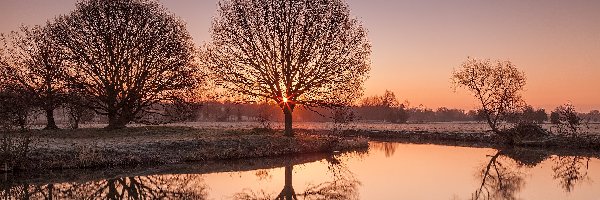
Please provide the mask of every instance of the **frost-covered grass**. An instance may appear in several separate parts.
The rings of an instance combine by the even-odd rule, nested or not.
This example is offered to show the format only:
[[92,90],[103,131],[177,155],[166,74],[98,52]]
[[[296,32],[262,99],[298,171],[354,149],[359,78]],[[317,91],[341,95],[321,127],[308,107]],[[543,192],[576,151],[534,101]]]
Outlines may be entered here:
[[[294,122],[294,128],[310,130],[331,130],[338,128],[355,130],[378,131],[414,131],[437,132],[475,133],[482,133],[492,131],[486,123],[478,122],[438,122],[416,123],[397,124],[380,122],[354,122],[347,124],[341,125],[330,122]],[[260,128],[261,124],[257,122],[184,122],[186,123],[167,124],[161,126],[180,126],[204,129],[225,129],[230,130],[249,129]],[[592,123],[580,126],[579,133],[584,134],[600,135],[600,123]],[[273,129],[284,129],[284,123],[275,121],[270,123]],[[90,128],[101,128],[106,126],[106,124],[82,124],[81,127]],[[556,133],[558,129],[551,124],[542,124],[543,128]],[[145,126],[138,124],[130,124],[129,127],[140,127]],[[43,128],[43,125],[31,127],[37,129]],[[509,128],[509,124],[503,126]]]
[[367,148],[368,144],[366,139],[352,139],[330,136],[318,136],[299,132],[295,138],[284,137],[281,132],[268,132],[252,130],[214,129],[202,129],[187,127],[161,126],[153,126],[151,127],[132,127],[120,130],[110,130],[91,128],[76,130],[59,130],[55,131],[37,130],[31,130],[34,141],[26,163],[22,166],[25,170],[42,169],[87,168],[127,165],[165,164],[198,161],[261,157],[308,153],[327,152],[350,149]]
[[[482,133],[492,131],[486,123],[470,122],[449,122],[427,123],[415,123],[397,124],[378,122],[354,122],[346,125],[342,125],[341,128],[355,130],[378,131],[411,131],[440,132],[473,133]],[[186,126],[198,128],[233,129],[250,129],[260,127],[260,123],[250,122],[189,122],[187,123],[179,123],[173,125],[180,126]],[[312,130],[332,130],[335,128],[340,126],[329,122],[294,122],[294,128]],[[593,124],[583,125],[581,127],[580,134],[600,134],[600,123],[594,123]],[[283,122],[272,122],[271,124],[274,129],[283,129]],[[554,131],[557,129],[551,124],[542,124],[542,127],[550,131]],[[509,125],[503,125],[508,128],[509,128]]]

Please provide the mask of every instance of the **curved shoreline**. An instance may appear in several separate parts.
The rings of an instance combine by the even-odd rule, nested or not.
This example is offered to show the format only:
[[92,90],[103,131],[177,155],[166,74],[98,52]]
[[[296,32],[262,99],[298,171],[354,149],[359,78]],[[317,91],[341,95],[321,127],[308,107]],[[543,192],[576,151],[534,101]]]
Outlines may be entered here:
[[23,171],[69,169],[99,169],[120,166],[152,166],[181,163],[283,156],[351,150],[368,148],[368,140],[428,144],[504,149],[514,147],[540,149],[546,151],[573,154],[600,155],[600,136],[594,135],[581,137],[553,136],[541,141],[524,141],[511,146],[504,145],[499,137],[492,133],[472,133],[413,131],[380,131],[358,130],[333,131],[296,129],[297,136],[292,138],[283,136],[279,131],[252,130],[244,129],[234,130],[212,129],[201,129],[185,127],[148,126],[116,130],[92,129],[47,131],[41,130],[30,130],[35,142],[25,161],[15,168],[8,167],[0,171],[11,171],[15,169]]
[[559,150],[564,149],[588,151],[595,151],[600,152],[600,135],[583,135],[575,137],[562,135],[551,135],[545,138],[538,140],[525,140],[517,142],[511,146],[504,143],[502,138],[492,132],[480,133],[444,132],[418,131],[405,131],[401,130],[393,131],[348,130],[346,130],[332,135],[338,136],[355,137],[364,137],[373,140],[377,140],[401,142],[445,145],[458,146],[479,147],[502,148],[518,147],[533,148],[543,148],[549,150]]
[[[100,168],[119,166],[158,165],[233,159],[270,157],[316,153],[321,153],[368,148],[368,140],[360,138],[346,138],[328,135],[317,136],[301,133],[292,138],[283,136],[276,132],[263,132],[251,130],[221,130],[199,129],[184,127],[138,127],[119,130],[90,129],[74,130],[45,131],[41,130],[31,131],[34,142],[26,159],[14,168],[23,171],[67,169]],[[12,166],[7,171],[13,171]]]

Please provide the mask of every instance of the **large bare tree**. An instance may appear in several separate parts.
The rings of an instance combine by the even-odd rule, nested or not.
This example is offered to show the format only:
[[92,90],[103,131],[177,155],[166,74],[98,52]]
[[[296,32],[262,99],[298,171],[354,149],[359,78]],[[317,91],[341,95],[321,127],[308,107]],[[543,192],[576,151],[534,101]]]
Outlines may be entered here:
[[459,88],[464,88],[472,93],[479,102],[484,115],[491,129],[498,134],[506,133],[500,130],[499,125],[505,118],[509,114],[523,105],[523,101],[520,92],[522,92],[526,82],[526,78],[524,72],[518,70],[512,62],[508,61],[499,61],[483,60],[472,58],[468,58],[460,67],[459,69],[454,71],[452,75],[452,80],[454,84],[454,89]]
[[362,84],[366,80],[370,67],[371,46],[367,38],[366,30],[357,19],[351,17],[348,5],[342,0],[284,0],[280,1],[264,0],[222,0],[219,4],[218,13],[215,17],[212,26],[212,41],[207,47],[204,55],[208,65],[221,85],[231,92],[242,95],[245,101],[257,101],[262,98],[277,102],[283,110],[285,118],[285,134],[292,137],[292,113],[296,105],[333,107],[348,105],[362,95]]
[[70,67],[67,71],[70,88],[89,98],[90,106],[99,114],[106,115],[109,120],[108,128],[122,128],[128,123],[136,119],[146,112],[150,112],[149,108],[157,103],[173,100],[183,93],[188,92],[197,86],[200,78],[194,63],[195,50],[194,45],[183,21],[169,12],[156,1],[146,0],[85,0],[78,3],[75,10],[67,15],[57,18],[52,27],[54,37],[66,56]]
[[0,62],[0,67],[4,68],[5,75],[11,84],[17,84],[13,87],[21,88],[20,92],[28,92],[33,99],[28,101],[45,112],[47,121],[46,129],[57,129],[53,112],[63,101],[64,85],[62,81],[62,57],[55,45],[49,34],[49,30],[45,27],[39,26],[30,27],[22,26],[19,31],[14,31],[7,35],[1,35],[0,39],[2,44],[0,51],[3,62]]

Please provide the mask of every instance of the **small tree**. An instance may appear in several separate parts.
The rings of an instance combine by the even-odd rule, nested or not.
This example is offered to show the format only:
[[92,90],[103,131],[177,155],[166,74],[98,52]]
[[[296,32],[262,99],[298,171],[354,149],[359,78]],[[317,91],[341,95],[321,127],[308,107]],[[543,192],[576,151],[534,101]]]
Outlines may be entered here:
[[520,92],[522,91],[526,81],[525,74],[517,69],[515,65],[509,61],[501,61],[481,60],[472,58],[468,58],[460,67],[452,73],[452,78],[454,89],[459,88],[464,88],[471,92],[479,102],[484,115],[489,126],[494,132],[508,137],[508,134],[504,134],[499,128],[499,125],[505,118],[510,113],[521,106],[523,102]]
[[46,129],[58,129],[54,119],[54,110],[63,103],[63,99],[64,85],[62,81],[62,76],[63,72],[62,65],[62,56],[59,52],[54,42],[50,37],[48,28],[39,26],[30,27],[22,26],[19,31],[14,31],[7,35],[0,35],[1,44],[0,51],[2,58],[6,62],[0,63],[0,67],[4,68],[7,78],[11,80],[11,84],[15,84],[24,92],[31,94],[32,99],[28,101],[45,112],[47,121]]
[[559,106],[553,111],[551,116],[552,122],[558,129],[558,132],[561,133],[569,134],[572,136],[576,136],[577,132],[580,127],[582,121],[575,109],[575,107],[570,103],[568,103],[563,105]]
[[149,108],[156,104],[174,100],[179,95],[195,88],[200,80],[199,72],[193,63],[195,49],[190,36],[186,29],[184,22],[170,13],[156,1],[146,0],[85,0],[78,3],[75,10],[68,15],[59,17],[52,25],[53,39],[56,40],[67,59],[67,63],[70,67],[67,72],[70,89],[77,91],[82,95],[90,97],[88,107],[92,108],[99,114],[108,116],[109,122],[108,128],[123,128],[128,123],[137,119],[146,112],[150,112]]
[[11,127],[18,127],[22,130],[26,130],[30,116],[34,115],[36,110],[34,106],[34,94],[30,93],[29,90],[24,89],[15,84],[0,85],[0,123],[3,125],[7,125]]
[[67,94],[67,100],[64,105],[64,107],[67,113],[70,125],[72,129],[79,129],[79,124],[85,122],[90,121],[95,117],[95,112],[87,107],[85,106],[89,104],[88,98],[77,93],[71,93]]
[[222,0],[219,4],[218,13],[212,24],[212,41],[205,50],[206,63],[220,83],[231,92],[243,94],[245,100],[250,101],[266,98],[278,103],[282,109],[285,117],[285,134],[292,137],[292,113],[296,105],[334,107],[349,105],[362,94],[362,85],[370,69],[370,47],[365,30],[358,20],[350,17],[348,5],[342,0],[284,0],[280,1],[262,0]]

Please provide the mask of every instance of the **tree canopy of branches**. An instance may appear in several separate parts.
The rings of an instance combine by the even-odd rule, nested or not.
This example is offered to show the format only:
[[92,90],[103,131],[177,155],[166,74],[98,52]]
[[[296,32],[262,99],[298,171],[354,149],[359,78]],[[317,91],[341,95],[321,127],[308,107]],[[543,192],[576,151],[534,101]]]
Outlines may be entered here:
[[517,109],[523,104],[522,97],[520,93],[523,89],[526,82],[526,78],[524,72],[518,70],[516,66],[511,61],[499,61],[483,60],[472,58],[468,58],[460,67],[458,70],[455,69],[451,76],[454,85],[454,89],[459,88],[463,88],[471,92],[480,103],[488,124],[493,131],[500,134],[499,123],[503,121],[508,114]]
[[[9,77],[9,72],[6,72],[7,68],[0,68],[0,127],[9,129],[17,126],[22,129],[26,129],[28,118],[34,111],[32,94],[28,91],[22,88],[20,85],[13,82],[14,80]],[[1,58],[0,62],[5,63]]]
[[4,62],[0,62],[0,67],[4,68],[6,78],[13,88],[19,88],[19,90],[13,90],[14,95],[26,95],[22,98],[33,98],[25,102],[31,103],[30,107],[37,107],[46,112],[47,125],[45,129],[57,129],[53,112],[63,101],[62,94],[64,91],[64,85],[61,80],[62,74],[62,58],[53,41],[50,37],[48,28],[40,26],[36,26],[32,27],[22,26],[19,31],[14,31],[7,35],[0,36],[1,43],[0,52]]
[[222,0],[219,4],[218,13],[212,24],[212,43],[208,44],[204,54],[207,65],[223,87],[234,93],[242,94],[247,102],[266,98],[279,103],[285,115],[285,134],[292,137],[292,113],[295,105],[327,107],[334,107],[348,105],[362,95],[362,86],[370,69],[371,46],[367,38],[366,30],[357,19],[352,18],[347,4],[342,0],[285,0],[281,1],[261,0]]
[[198,86],[201,77],[194,63],[195,50],[194,45],[183,21],[167,11],[162,5],[155,1],[145,0],[85,0],[78,3],[75,10],[69,14],[58,18],[52,26],[52,35],[67,58],[67,64],[71,67],[67,71],[68,77],[67,81],[71,89],[89,98],[90,106],[99,114],[106,115],[109,120],[108,128],[121,128],[144,113],[151,112],[148,108],[156,103],[168,101],[175,99]]
[[26,90],[21,87],[14,85],[2,85],[0,88],[0,125],[8,127],[18,127],[23,130],[27,128],[29,117],[35,113],[35,109],[33,100],[34,98],[33,94]]

